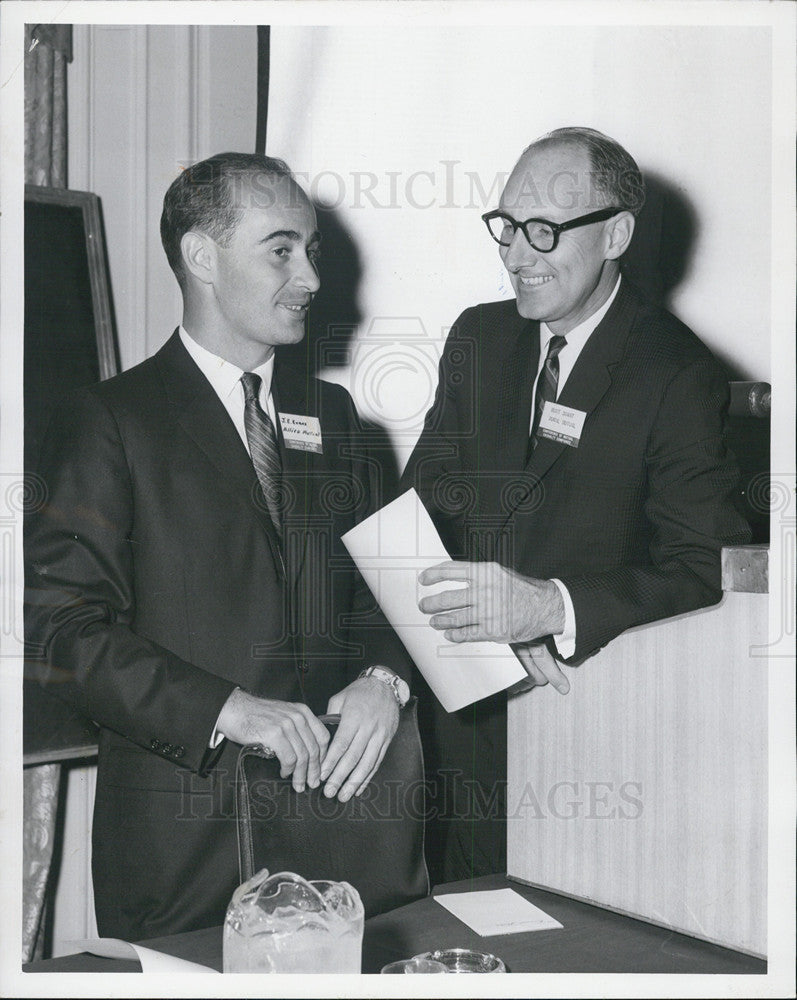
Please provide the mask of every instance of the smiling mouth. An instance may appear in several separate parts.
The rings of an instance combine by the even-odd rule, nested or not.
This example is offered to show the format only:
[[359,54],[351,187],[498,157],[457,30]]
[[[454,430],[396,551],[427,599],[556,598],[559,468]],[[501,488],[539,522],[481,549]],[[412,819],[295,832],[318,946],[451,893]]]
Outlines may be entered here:
[[549,275],[543,276],[536,276],[526,277],[519,275],[521,284],[528,287],[533,287],[540,286],[553,280],[553,276]]
[[308,309],[309,303],[301,304],[279,303],[282,307],[290,311],[298,314],[303,313]]

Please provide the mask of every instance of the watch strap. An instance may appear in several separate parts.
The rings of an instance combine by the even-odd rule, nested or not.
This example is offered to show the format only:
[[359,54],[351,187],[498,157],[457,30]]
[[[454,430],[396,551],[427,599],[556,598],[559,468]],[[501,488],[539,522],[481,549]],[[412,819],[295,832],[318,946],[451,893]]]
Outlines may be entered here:
[[398,675],[392,671],[378,666],[374,666],[364,669],[358,676],[359,678],[370,677],[376,678],[390,687],[399,706],[403,708],[409,699],[409,688],[405,681]]

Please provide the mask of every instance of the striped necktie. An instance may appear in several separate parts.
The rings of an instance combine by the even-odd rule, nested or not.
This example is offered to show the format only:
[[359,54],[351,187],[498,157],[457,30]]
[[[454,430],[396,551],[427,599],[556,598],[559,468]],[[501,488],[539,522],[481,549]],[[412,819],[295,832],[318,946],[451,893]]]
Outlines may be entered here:
[[566,345],[566,337],[555,335],[549,341],[547,357],[540,373],[537,384],[534,419],[531,431],[529,445],[529,457],[536,448],[538,443],[538,432],[545,401],[555,402],[557,397],[559,374],[559,354]]
[[282,465],[274,426],[269,416],[261,407],[259,401],[259,392],[262,380],[257,374],[246,372],[241,377],[245,398],[244,423],[252,461],[265,499],[269,514],[281,542],[282,538],[282,524],[280,504]]

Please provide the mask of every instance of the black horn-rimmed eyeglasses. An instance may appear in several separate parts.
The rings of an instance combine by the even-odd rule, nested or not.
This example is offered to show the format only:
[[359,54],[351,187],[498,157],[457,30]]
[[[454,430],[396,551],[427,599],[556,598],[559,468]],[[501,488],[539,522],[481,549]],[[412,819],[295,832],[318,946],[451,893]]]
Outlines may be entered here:
[[530,245],[539,252],[546,253],[553,251],[557,245],[562,232],[608,219],[622,211],[620,208],[613,207],[599,210],[562,223],[556,223],[540,218],[531,218],[520,222],[498,209],[485,213],[482,217],[492,238],[503,247],[510,245],[517,229],[521,229]]

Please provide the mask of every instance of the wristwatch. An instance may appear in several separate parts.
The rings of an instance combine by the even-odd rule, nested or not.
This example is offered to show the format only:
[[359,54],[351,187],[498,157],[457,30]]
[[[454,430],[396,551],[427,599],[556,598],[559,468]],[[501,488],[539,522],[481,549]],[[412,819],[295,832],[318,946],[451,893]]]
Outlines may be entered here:
[[410,697],[410,692],[408,684],[399,676],[390,670],[377,666],[372,666],[362,671],[358,676],[360,678],[369,677],[373,677],[388,685],[391,689],[401,709],[407,704]]

